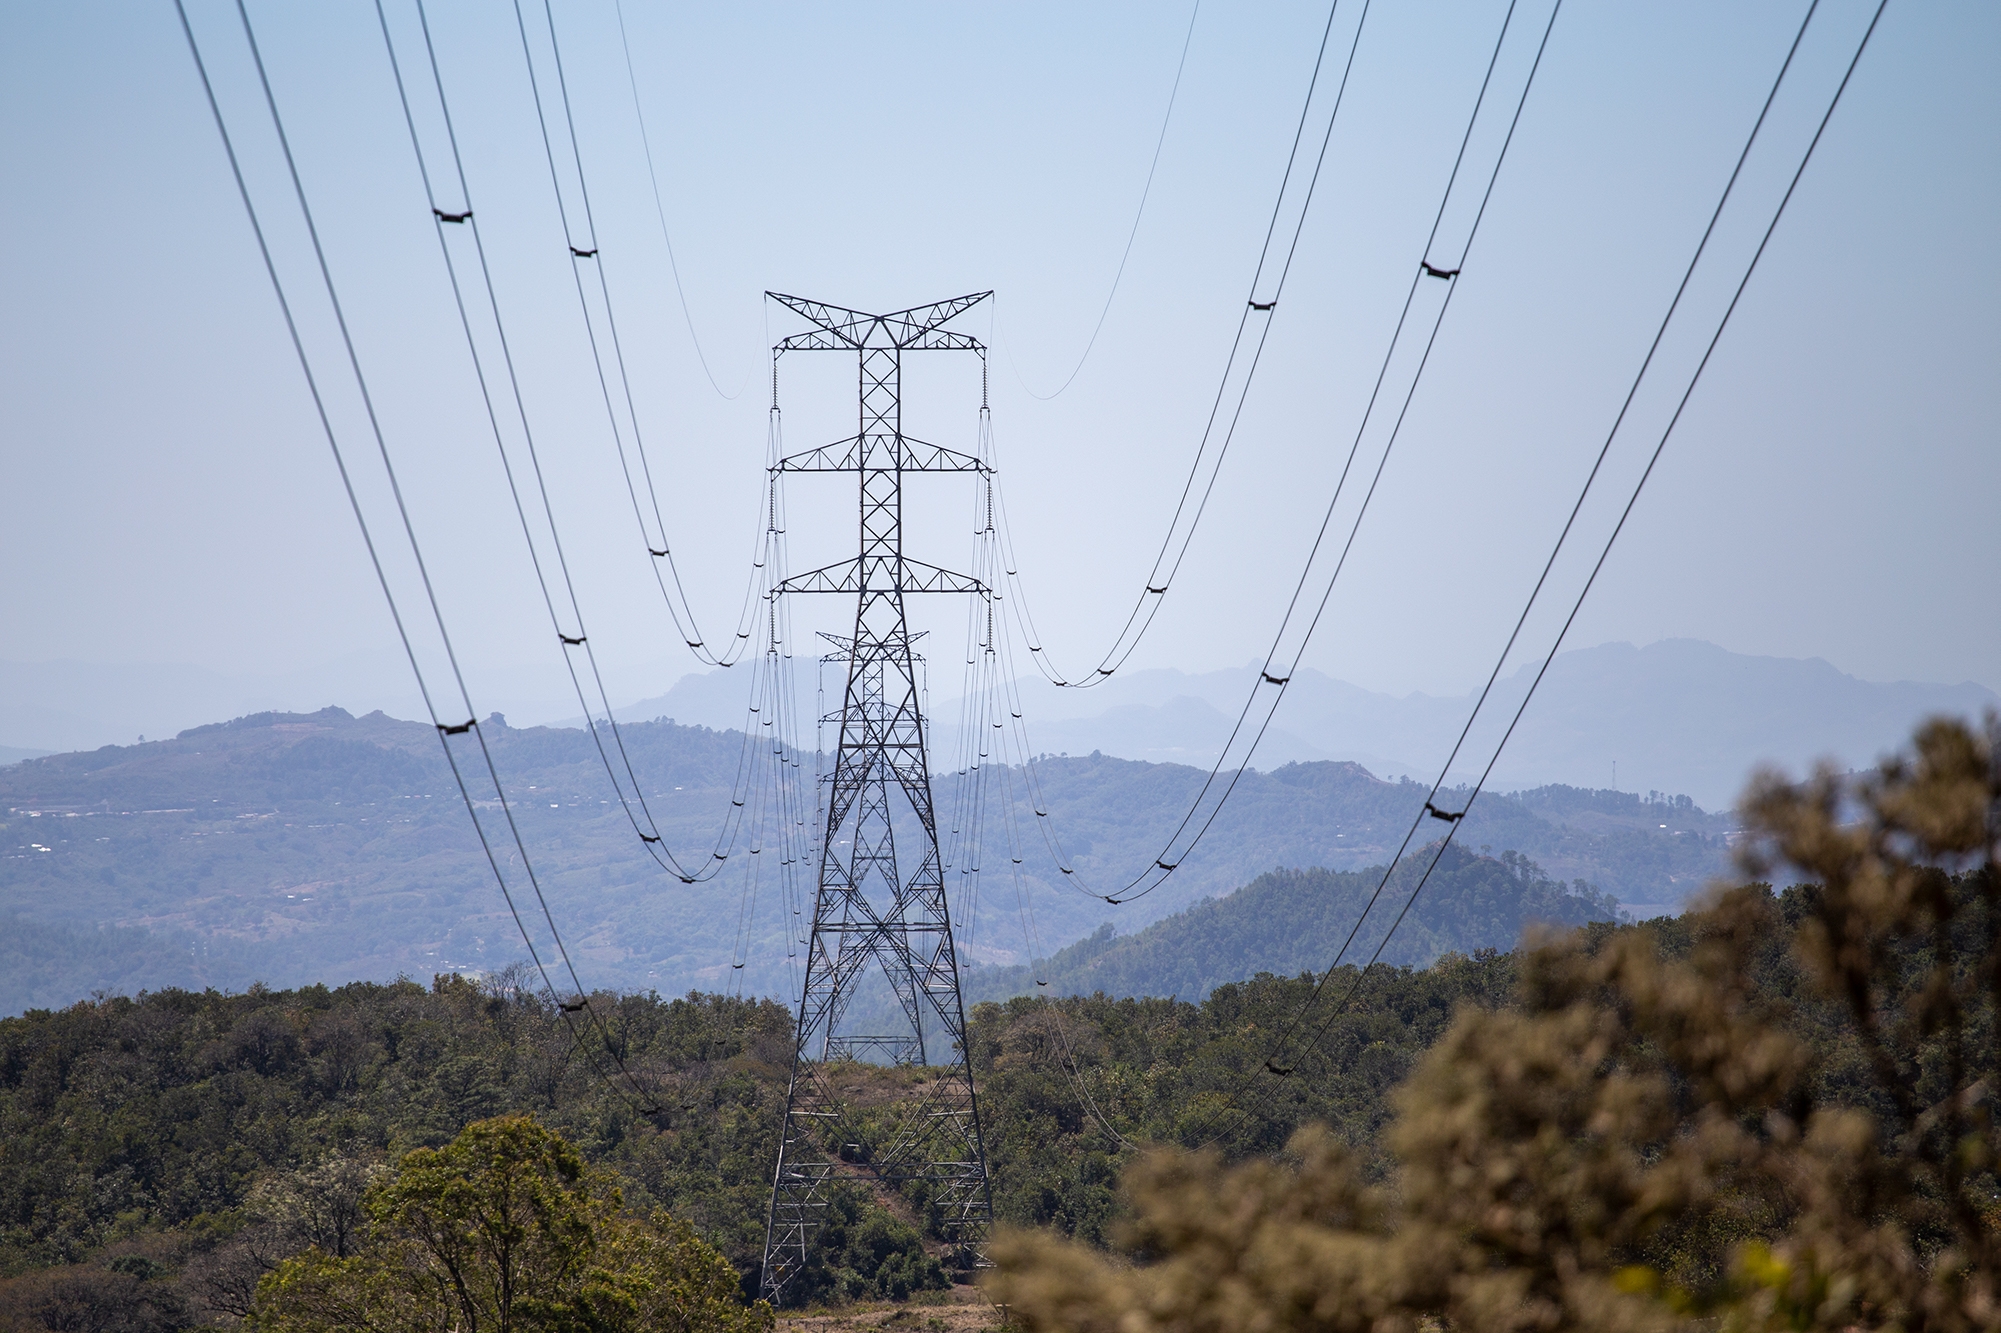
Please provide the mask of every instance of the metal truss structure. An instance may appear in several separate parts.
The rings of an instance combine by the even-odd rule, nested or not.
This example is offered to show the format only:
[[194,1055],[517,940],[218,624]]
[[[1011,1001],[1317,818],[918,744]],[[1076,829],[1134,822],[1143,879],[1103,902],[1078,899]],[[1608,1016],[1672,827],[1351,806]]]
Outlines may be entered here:
[[[904,557],[901,482],[907,472],[984,472],[980,459],[904,436],[901,423],[900,379],[904,352],[965,351],[986,354],[980,342],[942,327],[992,293],[979,293],[884,316],[768,293],[813,326],[773,350],[852,352],[859,360],[859,427],[856,436],[779,460],[780,471],[857,473],[859,479],[860,549],[855,559],[786,579],[780,593],[842,593],[858,598],[852,637],[827,636],[848,668],[839,733],[826,799],[827,813],[791,1076],[770,1205],[760,1290],[775,1303],[809,1260],[836,1178],[872,1178],[895,1189],[922,1182],[925,1203],[953,1247],[954,1267],[964,1270],[983,1264],[992,1206],[935,820],[923,712],[904,600],[915,593],[987,593],[977,580]],[[908,1103],[872,1134],[850,1113],[835,1085],[836,1066],[863,1057],[926,1070]],[[841,1031],[844,1015],[873,963],[887,979],[905,1020],[895,1032],[859,1034]],[[891,815],[906,834],[919,831],[899,861]]]

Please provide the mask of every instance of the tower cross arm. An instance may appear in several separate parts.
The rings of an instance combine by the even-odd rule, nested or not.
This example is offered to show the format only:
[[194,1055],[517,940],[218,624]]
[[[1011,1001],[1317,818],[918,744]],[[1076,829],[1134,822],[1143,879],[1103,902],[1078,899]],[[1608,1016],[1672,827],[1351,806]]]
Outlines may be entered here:
[[[779,346],[780,350],[827,350],[859,347],[876,316],[821,302],[816,302],[767,290],[766,296],[805,318],[816,327],[811,333],[784,340]],[[807,344],[816,334],[823,336],[824,341]],[[796,348],[789,346],[796,342],[802,345]]]
[[[883,465],[868,459],[871,437],[855,436],[783,457],[776,466],[779,472],[854,472]],[[899,438],[895,466],[905,472],[983,472],[989,470],[986,463],[972,455],[906,436]]]
[[989,590],[976,578],[906,558],[902,562],[901,589],[907,593],[967,593],[985,595]]
[[928,329],[914,336],[909,341],[898,344],[902,350],[936,350],[985,352],[984,344],[969,335],[943,329]]
[[779,353],[801,351],[852,351],[863,345],[858,341],[850,339],[845,333],[829,329],[817,328],[798,334],[788,336],[775,345],[774,350]]
[[962,296],[881,316],[883,322],[900,330],[903,335],[898,344],[908,346],[910,340],[938,327],[993,295],[990,290]]
[[775,292],[765,294],[815,325],[812,330],[781,340],[776,350],[853,350],[871,346],[916,350],[981,350],[981,345],[967,335],[943,332],[940,326],[992,295],[990,290],[886,314],[877,315]]
[[842,593],[852,595],[868,590],[886,591],[891,588],[904,593],[955,593],[985,595],[989,589],[976,578],[908,558],[894,561],[878,558],[848,560],[796,575],[781,582],[775,590],[781,594],[822,593]]

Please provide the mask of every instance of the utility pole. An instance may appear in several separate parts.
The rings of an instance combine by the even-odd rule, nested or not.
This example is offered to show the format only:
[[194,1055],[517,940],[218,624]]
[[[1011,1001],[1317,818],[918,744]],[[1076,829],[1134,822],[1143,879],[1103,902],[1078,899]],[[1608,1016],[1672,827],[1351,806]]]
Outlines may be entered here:
[[[984,473],[982,459],[904,436],[900,413],[901,358],[912,351],[964,351],[986,356],[982,343],[942,326],[992,294],[980,293],[881,316],[767,292],[813,326],[775,345],[775,354],[809,351],[853,352],[859,363],[859,427],[856,436],[779,460],[780,472],[855,473],[859,478],[860,548],[856,558],[785,580],[779,593],[845,593],[858,599],[851,636],[825,635],[848,668],[839,725],[838,744],[826,794],[827,812],[793,1061],[769,1212],[760,1291],[775,1303],[807,1262],[835,1180],[873,1178],[894,1189],[921,1183],[962,1271],[984,1264],[992,1207],[935,820],[925,732],[904,599],[916,593],[987,594],[979,581],[907,558],[903,553],[902,478],[912,472]],[[926,1069],[913,1097],[872,1136],[850,1115],[830,1074],[862,1055]],[[881,967],[905,1020],[893,1032],[850,1033],[842,1021],[871,963]],[[895,828],[916,842],[897,855]]]

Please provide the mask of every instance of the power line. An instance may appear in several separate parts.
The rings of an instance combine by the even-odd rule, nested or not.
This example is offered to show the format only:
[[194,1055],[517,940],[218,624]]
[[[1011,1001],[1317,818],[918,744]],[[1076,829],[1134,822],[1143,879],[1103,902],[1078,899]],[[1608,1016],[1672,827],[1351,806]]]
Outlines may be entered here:
[[[562,543],[562,537],[548,493],[548,487],[524,400],[512,351],[500,309],[478,217],[458,147],[458,133],[452,122],[452,112],[430,33],[430,23],[421,0],[414,4],[422,32],[434,90],[452,153],[452,163],[460,192],[456,211],[440,207],[414,114],[386,12],[376,0],[376,21],[382,32],[382,41],[394,79],[404,121],[432,219],[432,228],[438,237],[438,248],[452,286],[452,295],[480,389],[480,393],[500,463],[528,551],[528,557],[557,641],[562,645],[562,658],[588,731],[624,815],[652,859],[685,881],[712,877],[721,861],[709,861],[693,874],[683,868],[660,835],[660,830],[646,807],[646,794],[632,767],[614,717],[590,639]],[[542,511],[570,609],[570,620],[576,629],[573,635],[558,612],[548,581],[548,577],[518,485],[486,371],[486,360],[480,351],[454,258],[444,230],[449,225],[468,230],[478,259],[486,303],[506,373],[516,416],[542,507]],[[630,787],[630,796],[626,791],[626,782],[621,784],[597,727],[600,708],[612,733],[612,740]],[[599,701],[595,705],[586,697],[573,653],[581,647]],[[643,814],[645,828],[639,825]],[[718,837],[718,850],[724,840]],[[726,833],[734,833],[726,824]]]
[[1132,226],[1104,304],[1083,353],[1061,385],[1049,394],[1039,394],[1023,379],[1013,354],[1011,344],[1007,344],[1010,365],[1024,391],[1039,401],[1050,401],[1064,393],[1077,377],[1091,353],[1106,321],[1130,257],[1147,204],[1177,97],[1200,7],[1200,0],[1193,5],[1166,108]]
[[[1164,883],[1215,823],[1260,744],[1324,614],[1395,445],[1458,286],[1458,278],[1483,221],[1561,8],[1561,0],[1553,5],[1466,238],[1452,269],[1446,293],[1434,316],[1427,341],[1373,475],[1310,619],[1288,662],[1280,665],[1280,650],[1298,610],[1399,347],[1418,287],[1440,271],[1428,261],[1456,186],[1517,7],[1510,1],[1427,239],[1341,473],[1260,672],[1217,759],[1192,802],[1152,863],[1109,895],[1088,888],[1079,880],[1052,827],[1043,826],[1060,870],[1084,892],[1118,906],[1150,893]],[[1202,811],[1267,684],[1275,688],[1247,748],[1205,816]],[[1037,798],[1037,816],[1048,819],[1046,803]],[[1181,840],[1200,815],[1193,837]]]
[[[1019,728],[1021,714],[1008,697],[1013,677],[1001,673],[1007,655],[999,649],[998,636],[1006,632],[1005,616],[995,614],[992,597],[969,601],[965,652],[966,684],[961,699],[955,815],[946,869],[959,865],[963,884],[958,915],[970,949],[976,929],[985,814],[994,765],[983,761],[998,754],[1002,788],[1002,811],[1020,934],[1045,1021],[1061,1052],[1059,1060],[1078,1106],[1121,1151],[1137,1148],[1105,1115],[1083,1077],[1058,1007],[1042,989],[1049,984],[1038,972],[1047,958],[1023,871],[1025,843],[1007,750],[1009,731],[1002,714],[1009,711]],[[999,586],[994,571],[999,562],[990,484],[975,495],[975,542],[973,578],[990,589]],[[983,402],[979,460],[991,464],[991,438]],[[998,747],[988,749],[995,731],[1000,733]],[[1031,809],[1039,803],[1031,790]],[[1024,763],[1024,780],[1032,774]]]
[[[1449,827],[1395,919],[1365,965],[1356,972],[1346,992],[1304,1045],[1311,1051],[1350,1002],[1415,903],[1487,780],[1565,639],[1682,416],[1821,139],[1889,1],[1880,1],[1703,353],[1602,548],[1524,696],[1460,811],[1443,815]],[[1426,803],[1344,944],[1275,1045],[1263,1068],[1282,1077],[1292,1069],[1277,1063],[1354,940],[1423,819],[1433,814],[1439,790],[1527,619],[1625,416],[1712,233],[1819,4],[1813,0],[1673,300],[1563,531],[1467,723]],[[1234,1126],[1242,1124],[1250,1115],[1232,1095]],[[1227,1128],[1209,1137],[1211,1143],[1231,1130]]]
[[735,392],[726,392],[721,389],[708,362],[689,307],[666,217],[648,131],[639,93],[621,0],[614,0],[614,9],[637,122],[640,132],[655,208],[679,303],[691,340],[705,375],[715,392],[724,399],[734,401],[748,384],[752,372],[748,371]]
[[[656,863],[688,884],[715,877],[734,849],[741,825],[744,765],[740,754],[737,788],[731,792],[731,809],[708,857],[694,870],[682,864],[664,838],[652,814],[609,701],[562,540],[500,306],[423,0],[413,0],[459,192],[456,209],[441,208],[386,12],[379,0],[375,6],[401,109],[495,445],[541,595],[591,738],[627,819],[645,851]],[[568,606],[569,624],[558,609],[510,455],[486,366],[446,229],[449,225],[470,235],[475,251],[488,315],[512,397],[512,403]],[[575,660],[581,650],[597,697],[595,704],[587,695]],[[609,751],[599,727],[600,713],[612,739]]]
[[[459,666],[353,341],[244,1],[234,1],[260,86],[352,376],[367,419],[457,692],[469,715],[464,724],[448,724],[440,716],[371,531],[351,473],[241,167],[183,0],[175,0],[177,13],[291,341],[373,567],[442,748],[489,865],[552,1002],[594,1072],[617,1092],[617,1086],[579,1035],[572,1014],[587,1013],[637,1109],[649,1115],[659,1110],[620,1058],[603,1019],[592,1006],[563,943],[520,834]],[[513,895],[450,742],[452,736],[467,734],[474,736],[514,846],[578,999],[574,1004],[563,1004]]]
[[[750,646],[749,622],[754,609],[756,577],[747,588],[732,641],[719,651],[708,646],[694,614],[672,548],[648,454],[612,302],[605,258],[600,245],[552,5],[543,3],[550,52],[582,212],[580,236],[566,200],[533,49],[520,0],[512,0],[537,121],[595,371],[628,494],[663,602],[682,640],[699,661],[724,668],[742,659]],[[611,360],[651,509],[658,542],[648,528],[637,481],[633,477],[605,360],[607,348],[602,344],[581,269],[586,262],[594,267]]]
[[[1262,668],[1218,760],[1196,801],[1155,864],[1162,874],[1130,896],[1152,892],[1173,871],[1213,825],[1267,731],[1317,629],[1346,564],[1431,357],[1458,286],[1458,280],[1486,212],[1561,9],[1561,0],[1554,3],[1464,246],[1449,273],[1448,285],[1387,441],[1320,599],[1289,661],[1275,674],[1279,650],[1319,553],[1401,339],[1413,298],[1425,279],[1441,273],[1428,261],[1465,153],[1516,8],[1511,0],[1454,168],[1411,285],[1339,480]],[[1219,775],[1265,684],[1276,689],[1242,761],[1231,774],[1225,789],[1192,838],[1177,851],[1173,848]]]
[[[1232,441],[1273,321],[1263,320],[1248,357],[1243,356],[1251,314],[1273,312],[1281,296],[1316,189],[1369,12],[1370,0],[1364,0],[1326,125],[1283,260],[1264,301],[1257,299],[1273,255],[1273,244],[1293,180],[1340,1],[1331,3],[1295,135],[1246,301],[1220,381],[1168,529],[1144,583],[1113,644],[1091,671],[1072,679],[1050,662],[1043,644],[1029,645],[1037,666],[1052,683],[1062,688],[1087,688],[1104,683],[1130,657],[1151,624],[1186,555]],[[1240,364],[1244,368],[1235,403],[1203,482],[1204,465]]]

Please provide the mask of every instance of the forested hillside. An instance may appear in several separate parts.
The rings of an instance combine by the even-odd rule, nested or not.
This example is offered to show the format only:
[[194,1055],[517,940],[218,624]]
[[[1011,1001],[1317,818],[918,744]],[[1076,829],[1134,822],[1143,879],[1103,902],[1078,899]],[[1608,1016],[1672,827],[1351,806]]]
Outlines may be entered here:
[[[58,1281],[137,1311],[142,1296],[181,1320],[131,1328],[226,1322],[243,1310],[256,1277],[353,1203],[381,1166],[412,1147],[442,1144],[474,1119],[529,1111],[620,1176],[629,1207],[663,1206],[687,1218],[746,1275],[754,1273],[790,1051],[790,1016],[780,1005],[715,997],[593,996],[641,1097],[598,1078],[558,1013],[501,977],[483,987],[446,975],[427,988],[407,982],[238,994],[164,992],[0,1019],[0,1280],[0,1304]],[[1120,1210],[1117,1175],[1135,1145],[1213,1143],[1232,1158],[1273,1152],[1305,1121],[1327,1122],[1373,1174],[1387,1167],[1378,1136],[1391,1114],[1389,1095],[1462,1007],[1511,1008],[1517,1000],[1518,954],[1448,955],[1425,971],[1377,966],[1347,1009],[1308,1008],[1312,979],[1268,976],[1218,986],[1203,1000],[1022,997],[971,1011],[972,1048],[999,1218],[1103,1243]],[[891,1295],[935,1278],[924,1258],[937,1243],[919,1201],[856,1184],[839,1191],[828,1256],[800,1296]],[[1866,1057],[1837,1008],[1809,1000],[1785,934],[1805,915],[1811,890],[1791,890],[1765,906],[1754,985],[1816,1055],[1815,1095],[1830,1104],[1868,1093],[1857,1073]],[[1690,918],[1586,928],[1590,951],[1627,938],[1680,958],[1699,940],[1701,923]],[[925,1070],[850,1064],[840,1075],[856,1103],[875,1107],[922,1091]],[[1263,1065],[1274,1037],[1304,1013],[1315,1038],[1277,1078]],[[1327,995],[1344,994],[1355,972],[1336,974]]]
[[974,969],[965,984],[970,998],[1000,997],[1045,988],[1059,994],[1172,995],[1198,999],[1220,984],[1260,973],[1289,975],[1326,970],[1341,942],[1361,923],[1346,958],[1366,962],[1389,935],[1381,958],[1392,965],[1423,967],[1447,953],[1510,948],[1532,922],[1568,926],[1618,919],[1617,904],[1582,882],[1560,885],[1521,855],[1482,856],[1454,846],[1446,849],[1407,917],[1388,935],[1400,908],[1416,888],[1429,856],[1408,858],[1390,878],[1374,911],[1364,913],[1382,881],[1380,867],[1362,871],[1288,870],[1268,872],[1234,894],[1198,905],[1128,936],[1114,936],[1109,925],[1036,965]]
[[[622,1178],[628,1207],[663,1206],[690,1221],[748,1275],[755,1271],[790,1054],[790,1015],[779,1005],[709,996],[592,998],[651,1108],[595,1075],[557,1012],[502,980],[478,987],[448,974],[428,989],[406,982],[226,995],[169,991],[0,1020],[0,1277],[77,1264],[115,1285],[135,1270],[172,1275],[183,1303],[213,1318],[247,1309],[248,1284],[307,1232],[286,1226],[299,1208],[330,1208],[365,1185],[371,1171],[413,1147],[441,1145],[473,1120],[530,1111]],[[1127,1135],[1170,1139],[1191,1132],[1262,1056],[1262,1033],[1304,1000],[1305,983],[1269,977],[1219,988],[1205,1003],[1092,999],[979,1005],[971,1023],[997,1208],[1003,1218],[1100,1239],[1115,1209],[1116,1140],[1098,1115]],[[1336,1025],[1315,1079],[1298,1081],[1270,1122],[1243,1137],[1241,1149],[1278,1143],[1302,1116],[1333,1119],[1364,1142],[1385,1113],[1382,1093],[1441,1030],[1457,1001],[1501,1002],[1514,975],[1511,957],[1491,954],[1420,972],[1382,970],[1365,1008]],[[899,1198],[854,1189],[841,1194],[842,1227],[814,1294],[876,1294],[879,1271],[919,1248],[924,1216]],[[853,1064],[842,1076],[869,1105],[911,1091],[926,1072]]]
[[[329,709],[313,714],[264,714],[192,730],[168,741],[47,757],[0,768],[0,912],[17,918],[0,940],[0,1012],[67,1003],[100,989],[272,985],[500,969],[523,949],[427,726]],[[1107,886],[1150,860],[1204,776],[1197,769],[1088,756],[1044,760],[1039,769],[1053,825],[1078,871],[1074,882],[1032,847],[1021,869],[1044,949],[1055,950],[1111,922],[1125,934],[1280,868],[1358,870],[1387,860],[1425,797],[1415,784],[1380,782],[1354,764],[1302,764],[1246,775],[1209,836],[1157,893],[1117,908],[1075,891],[1075,881]],[[544,889],[590,987],[720,990],[728,980],[749,835],[719,880],[683,886],[644,855],[585,731],[485,727]],[[1561,881],[1583,880],[1626,903],[1673,904],[1718,869],[1730,820],[1687,804],[1549,787],[1519,796],[1483,795],[1459,833],[1466,849],[1523,853]],[[625,726],[624,743],[664,833],[704,856],[728,806],[743,736],[659,721]],[[970,959],[993,965],[1024,963],[1032,952],[1011,892],[955,903]],[[743,983],[750,993],[790,994],[787,947],[776,894],[757,899]],[[940,809],[951,810],[954,776],[939,777]],[[1510,927],[1482,942],[1506,946],[1516,934]]]

